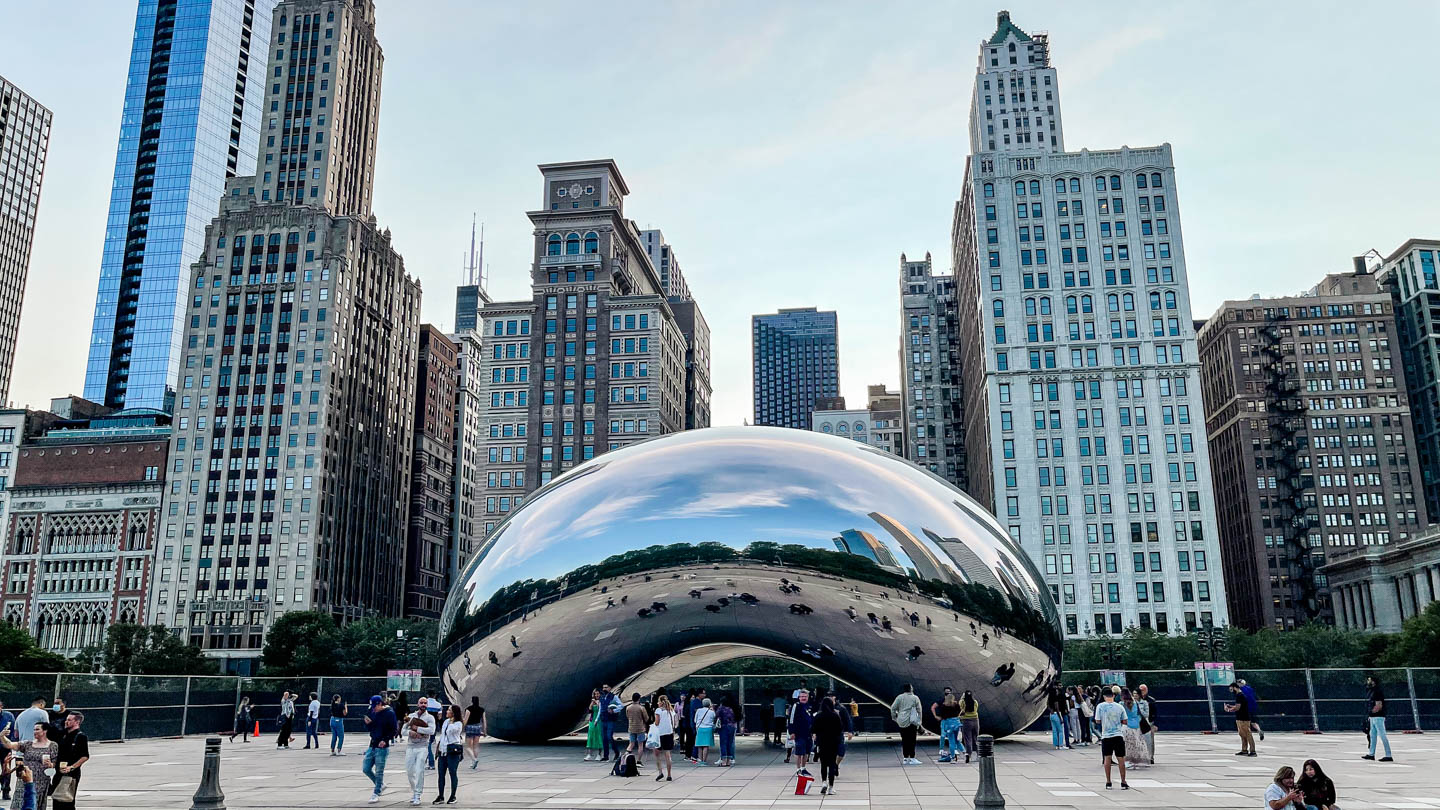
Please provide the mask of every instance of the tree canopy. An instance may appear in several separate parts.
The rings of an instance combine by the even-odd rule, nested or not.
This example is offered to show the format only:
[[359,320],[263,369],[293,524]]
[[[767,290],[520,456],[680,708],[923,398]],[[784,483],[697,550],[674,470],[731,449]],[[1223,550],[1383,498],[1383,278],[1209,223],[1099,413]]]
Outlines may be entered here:
[[[262,655],[262,674],[268,676],[365,676],[384,675],[388,669],[419,668],[430,674],[436,674],[436,624],[432,622],[379,617],[370,617],[338,627],[331,614],[318,611],[296,611],[284,614],[271,626]],[[397,631],[403,631],[410,641],[403,655],[397,644]]]
[[110,673],[153,675],[212,675],[218,672],[218,662],[206,656],[200,648],[183,641],[161,625],[141,625],[126,623],[113,623],[107,629],[105,637],[99,648],[89,648],[81,653],[81,661],[92,664],[98,658],[103,670]]
[[38,647],[34,638],[25,629],[6,622],[0,622],[0,659],[5,670],[19,672],[63,672],[70,668],[68,658]]

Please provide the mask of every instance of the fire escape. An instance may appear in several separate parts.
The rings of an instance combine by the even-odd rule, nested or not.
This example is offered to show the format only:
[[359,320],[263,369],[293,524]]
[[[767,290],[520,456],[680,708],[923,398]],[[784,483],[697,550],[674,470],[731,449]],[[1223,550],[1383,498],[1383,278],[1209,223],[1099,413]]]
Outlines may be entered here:
[[1316,564],[1309,547],[1310,526],[1319,520],[1314,511],[1314,480],[1312,471],[1300,462],[1308,446],[1304,399],[1301,393],[1294,347],[1286,309],[1266,309],[1264,325],[1259,328],[1260,347],[1266,373],[1265,384],[1269,434],[1277,489],[1271,504],[1284,542],[1281,572],[1286,575],[1297,625],[1317,618],[1321,612],[1321,602],[1315,579]]

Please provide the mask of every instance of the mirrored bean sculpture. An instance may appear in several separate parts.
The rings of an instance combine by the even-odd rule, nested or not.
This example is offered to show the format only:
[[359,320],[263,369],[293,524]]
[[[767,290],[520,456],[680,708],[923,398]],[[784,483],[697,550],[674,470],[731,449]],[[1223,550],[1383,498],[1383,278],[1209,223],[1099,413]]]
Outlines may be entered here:
[[703,668],[742,656],[773,656],[799,660],[885,706],[910,682],[926,707],[948,686],[972,690],[980,704],[981,732],[1001,736],[1023,729],[1043,712],[1045,691],[1060,675],[1061,630],[1050,592],[1026,555],[984,508],[940,478],[880,449],[819,433],[768,427],[732,427],[672,434],[612,452],[576,467],[540,488],[502,522],[463,571],[449,597],[440,626],[442,678],[452,700],[464,706],[476,695],[486,709],[490,736],[531,743],[572,732],[585,722],[592,689],[608,683],[622,696],[652,692]]

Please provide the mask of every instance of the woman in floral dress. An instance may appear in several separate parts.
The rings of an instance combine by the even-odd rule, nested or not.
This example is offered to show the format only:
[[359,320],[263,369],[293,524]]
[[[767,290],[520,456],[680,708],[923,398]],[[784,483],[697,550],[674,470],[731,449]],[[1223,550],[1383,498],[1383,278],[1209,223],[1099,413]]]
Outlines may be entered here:
[[[36,723],[35,728],[34,741],[13,742],[9,740],[9,728],[0,730],[0,743],[10,750],[21,756],[33,774],[36,800],[35,810],[45,810],[48,803],[48,796],[52,777],[47,773],[47,769],[55,769],[58,765],[54,758],[58,755],[58,744],[48,739],[46,724]],[[18,789],[14,791],[10,810],[21,810],[24,792]]]

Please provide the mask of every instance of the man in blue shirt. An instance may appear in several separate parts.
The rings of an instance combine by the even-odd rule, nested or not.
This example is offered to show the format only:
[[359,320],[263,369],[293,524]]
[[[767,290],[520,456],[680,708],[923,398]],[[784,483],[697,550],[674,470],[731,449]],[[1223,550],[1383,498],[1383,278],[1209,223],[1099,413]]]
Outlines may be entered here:
[[623,721],[623,706],[609,685],[602,685],[602,692],[600,700],[600,717],[602,736],[602,761],[608,761],[612,752],[619,758],[620,752],[614,738],[615,730],[619,723]]
[[380,796],[384,789],[384,771],[388,758],[390,741],[399,734],[398,720],[393,709],[386,705],[380,695],[370,698],[370,709],[365,713],[364,721],[370,734],[370,743],[363,760],[362,771],[374,784],[374,791],[369,800],[370,804],[378,803]]
[[813,716],[809,702],[809,692],[801,688],[791,710],[786,729],[794,736],[794,751],[797,767],[796,773],[811,776],[805,766],[812,751],[813,727]]
[[687,716],[691,723],[691,732],[685,754],[688,760],[692,762],[698,762],[695,745],[695,735],[694,719],[702,707],[707,691],[703,688],[699,688],[693,692],[687,708]]
[[1118,687],[1111,687],[1103,690],[1103,703],[1095,709],[1095,719],[1100,728],[1103,767],[1106,781],[1105,788],[1111,790],[1112,755],[1119,764],[1122,791],[1130,788],[1126,780],[1126,766],[1125,761],[1126,751],[1123,730],[1126,724],[1127,716],[1125,709],[1115,702],[1115,693]]

